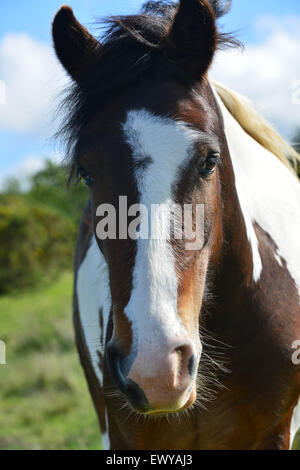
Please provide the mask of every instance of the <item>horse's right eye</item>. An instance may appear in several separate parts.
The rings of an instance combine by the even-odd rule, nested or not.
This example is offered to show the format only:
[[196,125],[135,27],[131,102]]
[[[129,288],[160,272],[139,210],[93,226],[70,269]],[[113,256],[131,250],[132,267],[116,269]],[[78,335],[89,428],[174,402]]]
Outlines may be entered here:
[[84,167],[77,167],[76,174],[77,178],[82,179],[87,186],[90,187],[92,186],[94,182],[94,178],[90,174]]

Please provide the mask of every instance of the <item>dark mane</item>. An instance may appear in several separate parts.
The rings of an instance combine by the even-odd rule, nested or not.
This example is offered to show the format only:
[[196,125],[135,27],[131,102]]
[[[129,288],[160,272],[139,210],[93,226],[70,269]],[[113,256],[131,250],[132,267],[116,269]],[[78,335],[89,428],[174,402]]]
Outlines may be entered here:
[[[99,39],[103,46],[103,52],[100,60],[89,69],[80,85],[74,83],[68,91],[58,110],[66,117],[65,122],[56,137],[62,138],[66,143],[66,156],[74,171],[74,164],[76,160],[76,142],[81,131],[90,120],[112,97],[137,81],[147,72],[147,76],[155,71],[159,64],[166,61],[162,45],[169,27],[177,8],[177,3],[166,1],[148,1],[143,6],[140,14],[134,15],[110,17],[100,22],[99,27],[106,29]],[[230,34],[218,33],[218,47],[235,46],[239,43]],[[219,0],[209,0],[217,18],[225,13],[230,2],[223,2]],[[169,63],[170,71],[183,79],[187,80],[184,70],[178,65]]]

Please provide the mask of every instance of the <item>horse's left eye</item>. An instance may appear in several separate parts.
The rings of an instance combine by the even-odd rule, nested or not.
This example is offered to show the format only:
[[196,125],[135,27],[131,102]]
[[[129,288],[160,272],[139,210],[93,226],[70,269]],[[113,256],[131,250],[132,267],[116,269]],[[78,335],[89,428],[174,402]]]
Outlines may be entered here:
[[77,167],[77,171],[76,172],[77,178],[78,178],[82,179],[87,186],[90,187],[93,185],[94,181],[94,179],[85,168],[81,167]]
[[207,157],[200,171],[203,176],[207,176],[213,174],[217,165],[219,161],[219,156],[218,154],[214,154]]

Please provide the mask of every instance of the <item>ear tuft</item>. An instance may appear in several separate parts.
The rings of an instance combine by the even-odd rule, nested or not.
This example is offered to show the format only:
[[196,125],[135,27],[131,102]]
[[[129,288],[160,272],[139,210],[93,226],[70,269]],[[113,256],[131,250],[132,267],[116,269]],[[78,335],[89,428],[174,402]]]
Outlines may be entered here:
[[180,0],[178,9],[168,33],[165,44],[166,53],[170,60],[176,62],[184,67],[198,79],[205,74],[211,64],[215,51],[217,47],[218,37],[215,16],[213,9],[207,0]]
[[216,18],[219,18],[223,16],[229,12],[231,8],[232,1],[230,0],[210,0],[210,3],[215,13]]
[[52,27],[52,32],[55,50],[58,58],[63,66],[71,77],[76,81],[80,83],[81,80],[88,67],[100,57],[102,52],[102,46],[77,20],[74,15],[72,9],[68,6],[62,6],[55,16]]

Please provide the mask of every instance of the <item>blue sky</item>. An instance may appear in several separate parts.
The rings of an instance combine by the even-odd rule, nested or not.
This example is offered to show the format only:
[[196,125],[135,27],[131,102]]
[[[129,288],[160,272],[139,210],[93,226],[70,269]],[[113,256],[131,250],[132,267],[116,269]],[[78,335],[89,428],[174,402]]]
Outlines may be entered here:
[[[38,168],[38,160],[56,151],[49,140],[52,130],[51,125],[42,127],[40,123],[47,109],[39,114],[39,106],[49,63],[49,80],[52,86],[58,74],[54,60],[50,57],[51,37],[51,23],[55,13],[63,2],[58,0],[13,0],[0,0],[0,80],[8,80],[12,76],[7,95],[12,101],[7,100],[6,105],[0,105],[0,180],[4,175],[30,170],[30,166]],[[234,0],[231,12],[220,21],[226,31],[238,31],[238,36],[245,44],[253,61],[262,56],[263,51],[272,51],[272,44],[283,44],[286,40],[286,47],[290,49],[289,44],[300,47],[300,38],[297,33],[300,22],[300,0]],[[92,23],[95,18],[112,14],[136,12],[143,2],[136,0],[69,0],[68,4],[72,7],[78,19],[92,30]],[[266,110],[266,115],[282,128],[281,129],[287,136],[291,127],[290,121],[286,127],[272,108],[271,97],[264,103],[264,94],[259,92],[259,83],[254,86],[253,82],[261,78],[255,74],[255,62],[252,69],[245,64],[243,70],[238,70],[237,77],[232,77],[229,71],[224,69],[224,64],[216,65],[216,71],[230,81],[229,85],[234,86],[242,92],[250,94],[251,99],[259,101]],[[288,64],[280,56],[281,69],[288,68],[291,62],[291,74],[278,75],[277,90],[290,86],[289,82],[300,80],[300,73],[291,59]],[[31,68],[31,58],[42,63],[41,70],[37,70],[40,64],[32,65],[32,80],[30,80]],[[16,108],[14,115],[11,109],[19,103],[20,114]],[[31,102],[26,99],[26,88],[31,95]],[[299,54],[293,58],[295,62],[299,60]],[[14,102],[14,95],[18,95],[18,101]],[[24,69],[24,86],[21,77]],[[28,124],[25,120],[28,107]],[[286,55],[283,48],[280,55]],[[20,77],[12,77],[15,72]],[[49,105],[49,115],[53,111]],[[269,85],[262,80],[267,89]],[[284,100],[281,105],[286,108]],[[37,103],[31,103],[36,99]],[[22,166],[22,162],[28,163]],[[237,80],[238,75],[241,79]]]
[[[50,42],[51,38],[50,34],[51,22],[56,12],[64,2],[56,0],[14,0],[14,2],[7,0],[1,0],[0,5],[0,39],[9,32],[26,32],[36,38],[43,41]],[[221,21],[226,25],[227,30],[241,30],[240,35],[243,41],[250,42],[257,41],[260,39],[252,28],[256,19],[263,15],[270,14],[277,16],[293,14],[300,15],[300,0],[233,0],[231,12]],[[70,0],[65,3],[70,5],[81,22],[87,25],[98,17],[121,13],[125,14],[129,13],[136,12],[144,2],[137,0]]]

